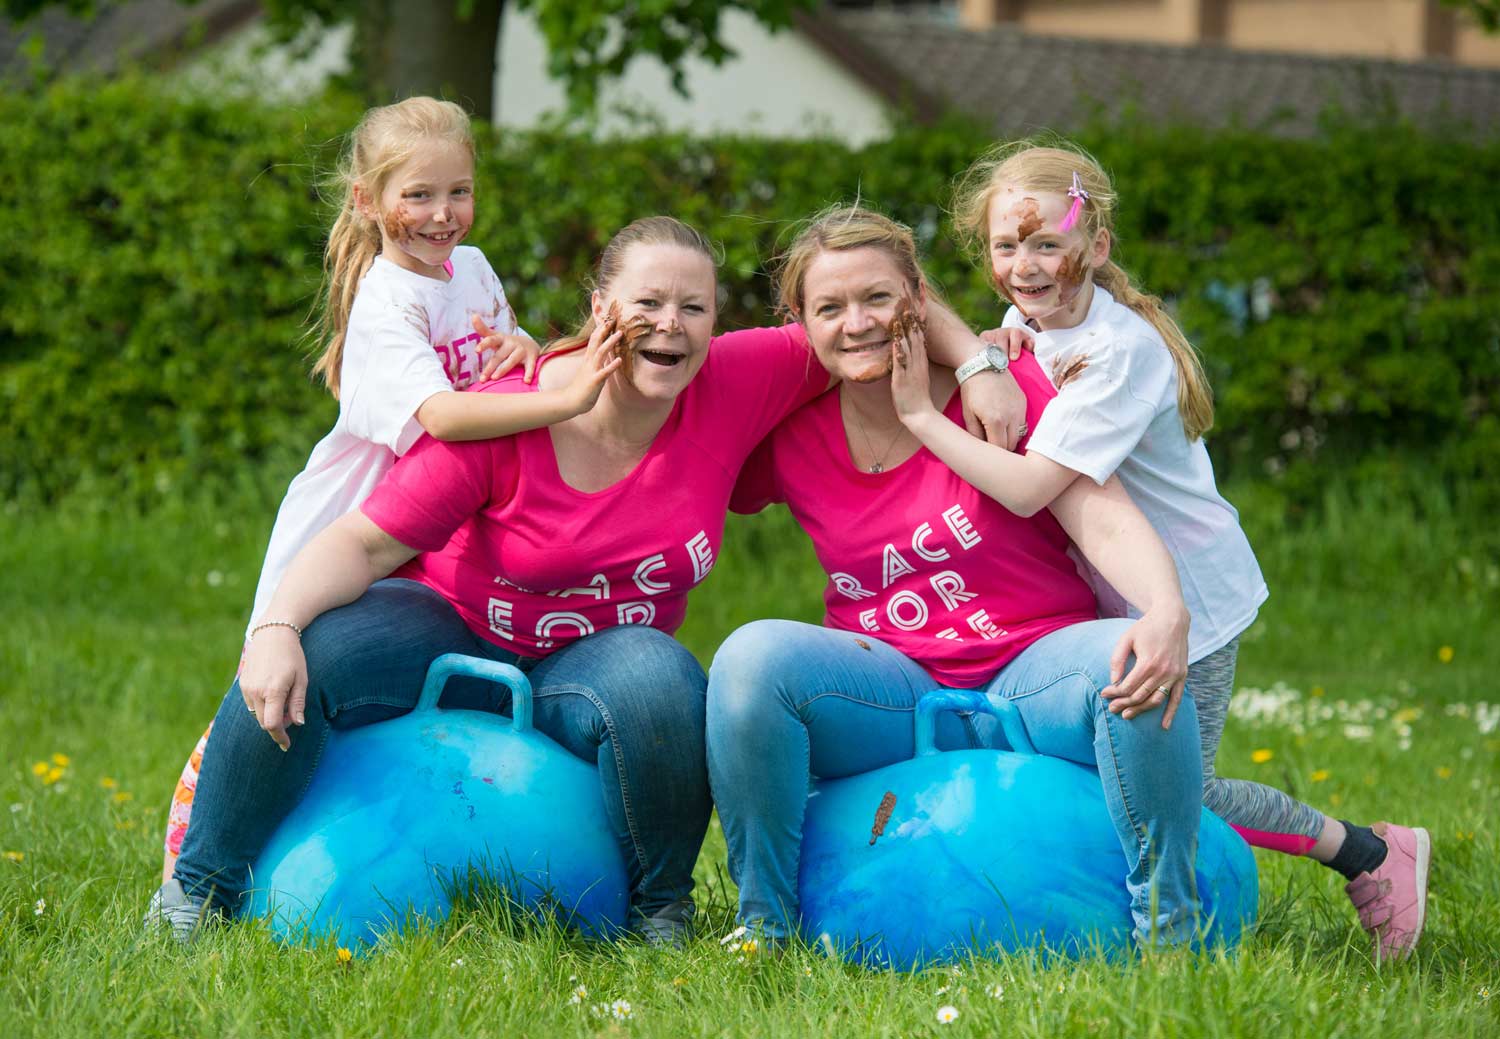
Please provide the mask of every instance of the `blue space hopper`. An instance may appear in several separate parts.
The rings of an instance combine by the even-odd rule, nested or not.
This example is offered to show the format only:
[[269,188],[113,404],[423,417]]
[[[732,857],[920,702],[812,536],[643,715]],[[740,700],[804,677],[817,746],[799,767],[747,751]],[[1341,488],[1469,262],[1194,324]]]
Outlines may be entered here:
[[[524,906],[554,911],[560,921],[601,937],[624,929],[629,893],[622,857],[607,821],[597,770],[533,729],[531,684],[516,667],[452,653],[433,661],[415,711],[395,719],[348,731],[331,731],[320,765],[304,798],[283,822],[253,867],[248,913],[269,916],[273,933],[284,939],[334,935],[339,944],[358,951],[411,920],[446,918],[453,894],[478,870]],[[507,685],[513,694],[513,719],[477,711],[437,709],[444,683],[452,676],[475,676]]]
[[[825,933],[845,958],[868,965],[906,969],[1002,952],[1044,947],[1049,955],[1117,954],[1131,948],[1133,924],[1125,882],[1127,866],[1095,771],[1035,752],[1014,706],[973,692],[942,690],[924,695],[915,712],[915,758],[861,775],[816,783],[807,805],[799,882],[804,934],[815,941]],[[1258,910],[1258,877],[1251,849],[1227,824],[1206,810],[1202,812],[1196,873],[1207,941],[1233,947]],[[934,744],[934,715],[943,710],[980,711],[997,715],[1011,750],[937,751]]]

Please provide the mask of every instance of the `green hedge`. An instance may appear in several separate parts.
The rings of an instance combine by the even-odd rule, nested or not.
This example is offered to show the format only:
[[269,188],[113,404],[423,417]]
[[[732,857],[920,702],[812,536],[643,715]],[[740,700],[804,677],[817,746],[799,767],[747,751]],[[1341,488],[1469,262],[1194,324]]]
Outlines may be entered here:
[[[337,95],[285,110],[235,100],[178,98],[138,81],[56,83],[41,93],[0,95],[0,221],[8,245],[0,251],[0,493],[17,500],[52,500],[68,490],[139,501],[171,486],[211,487],[271,468],[283,480],[333,419],[334,403],[309,382],[301,332],[316,289],[326,213],[315,186],[359,108]],[[1312,501],[1329,466],[1423,471],[1500,504],[1500,230],[1490,186],[1500,182],[1500,147],[1398,126],[1331,125],[1320,140],[1284,140],[1253,132],[1124,125],[1082,136],[1116,176],[1123,195],[1118,258],[1150,289],[1169,298],[1204,355],[1219,398],[1219,422],[1209,442],[1223,474],[1272,478],[1292,501]],[[935,279],[975,324],[994,324],[1000,312],[984,279],[958,251],[943,211],[952,178],[989,142],[970,126],[911,129],[861,152],[826,143],[664,136],[614,143],[555,133],[484,135],[476,232],[472,236],[504,279],[526,326],[539,335],[575,321],[583,278],[608,234],[635,216],[666,211],[698,224],[725,245],[723,328],[766,321],[770,290],[762,269],[790,221],[855,193],[919,228]]]

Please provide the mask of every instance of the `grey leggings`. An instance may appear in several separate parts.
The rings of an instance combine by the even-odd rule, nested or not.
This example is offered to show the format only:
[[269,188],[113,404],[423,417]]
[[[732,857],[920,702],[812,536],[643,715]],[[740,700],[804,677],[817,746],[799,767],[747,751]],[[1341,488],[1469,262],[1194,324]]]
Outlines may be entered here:
[[[1203,805],[1230,824],[1252,845],[1303,854],[1321,834],[1323,814],[1280,790],[1254,781],[1221,778],[1214,772],[1214,761],[1222,734],[1233,688],[1238,638],[1189,666],[1186,689],[1193,697],[1198,711],[1204,776]],[[1297,837],[1310,839],[1298,842]]]

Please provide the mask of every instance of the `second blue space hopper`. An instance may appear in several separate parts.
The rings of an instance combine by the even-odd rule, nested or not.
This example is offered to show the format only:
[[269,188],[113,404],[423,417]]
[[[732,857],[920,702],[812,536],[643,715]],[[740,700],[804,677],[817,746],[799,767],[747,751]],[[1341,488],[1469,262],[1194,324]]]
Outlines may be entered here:
[[[870,965],[907,969],[980,955],[1042,947],[1069,956],[1117,953],[1131,948],[1133,923],[1125,881],[1127,866],[1095,772],[1067,761],[1035,754],[1014,706],[971,692],[944,690],[923,696],[916,710],[916,756],[911,760],[852,777],[817,783],[807,805],[799,880],[804,935],[815,941],[824,933],[847,958]],[[1258,911],[1258,878],[1252,851],[1226,823],[1204,809],[1200,828],[1196,874],[1208,942],[1233,946]],[[943,709],[996,713],[1012,750],[935,751],[933,718]]]
[[[441,920],[449,912],[452,892],[475,870],[495,880],[520,904],[554,910],[558,919],[597,936],[623,930],[629,895],[622,857],[607,820],[597,770],[532,728],[531,686],[519,669],[498,662],[450,654],[432,663],[417,708],[408,715],[353,730],[332,732],[307,794],[282,823],[253,867],[247,913],[270,916],[272,931],[282,938],[331,935],[342,945],[358,950],[411,919]],[[451,676],[476,676],[502,683],[512,690],[513,718],[477,711],[437,709],[443,686]]]

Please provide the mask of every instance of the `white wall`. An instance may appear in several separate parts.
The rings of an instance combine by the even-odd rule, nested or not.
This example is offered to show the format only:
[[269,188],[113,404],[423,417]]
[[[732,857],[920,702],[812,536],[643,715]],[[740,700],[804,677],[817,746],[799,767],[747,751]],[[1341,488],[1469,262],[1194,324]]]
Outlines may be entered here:
[[[601,130],[629,134],[632,120],[613,110],[621,107],[654,113],[668,129],[697,133],[734,132],[791,137],[831,135],[856,146],[886,137],[890,131],[886,107],[874,93],[793,28],[773,35],[743,11],[730,11],[723,16],[721,32],[738,55],[718,68],[698,59],[685,64],[686,81],[692,97],[685,99],[673,92],[669,75],[659,62],[644,57],[633,60],[622,79],[605,87],[600,100]],[[547,76],[545,44],[532,16],[506,5],[499,46],[500,60],[495,107],[498,124],[516,129],[534,126],[543,116],[565,108],[565,90]]]

